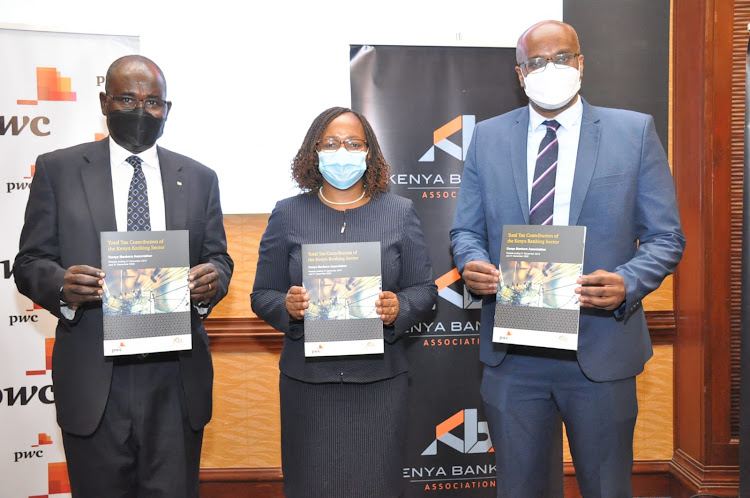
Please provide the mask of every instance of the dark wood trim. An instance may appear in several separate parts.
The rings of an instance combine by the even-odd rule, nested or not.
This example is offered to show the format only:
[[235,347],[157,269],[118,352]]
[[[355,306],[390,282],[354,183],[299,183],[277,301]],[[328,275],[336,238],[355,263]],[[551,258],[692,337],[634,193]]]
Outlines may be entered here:
[[223,468],[221,469],[202,469],[200,473],[200,492],[202,497],[219,498],[283,498],[283,477],[280,468]]
[[672,498],[680,498],[684,496],[690,496],[695,493],[709,494],[719,496],[738,496],[739,468],[735,465],[705,465],[678,449],[675,453],[672,461],[670,471],[675,479]]
[[646,316],[647,324],[651,338],[653,344],[673,344],[676,333],[675,316],[673,311],[647,311]]
[[251,318],[225,318],[215,319],[209,318],[204,322],[211,342],[210,348],[214,352],[280,352],[283,344],[283,333],[277,331],[258,318],[254,317]]
[[[631,480],[633,493],[634,496],[645,497],[670,496],[671,483],[669,471],[670,467],[670,461],[635,461],[633,465],[633,471]],[[566,462],[564,465],[564,486],[565,498],[581,498],[572,463]]]
[[[208,318],[205,322],[205,326],[211,341],[211,350],[215,352],[234,352],[238,351],[249,352],[271,351],[280,352],[283,344],[283,333],[277,331],[257,317],[247,318]],[[675,320],[673,311],[647,311],[646,316],[651,337],[653,344],[673,344],[675,336]]]
[[201,469],[200,474],[200,482],[264,482],[283,481],[283,475],[280,467],[259,468],[219,468]]

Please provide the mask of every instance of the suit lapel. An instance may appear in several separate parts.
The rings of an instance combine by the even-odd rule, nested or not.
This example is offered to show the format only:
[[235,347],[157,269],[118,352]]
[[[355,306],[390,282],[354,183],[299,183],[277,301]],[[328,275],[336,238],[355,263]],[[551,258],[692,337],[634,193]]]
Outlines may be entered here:
[[163,186],[166,218],[166,230],[177,230],[186,229],[187,225],[186,219],[187,213],[187,200],[185,191],[186,187],[184,176],[181,165],[174,161],[172,155],[165,153],[163,149],[157,148],[158,154]]
[[109,139],[107,138],[94,144],[82,157],[83,165],[80,170],[85,193],[90,212],[97,232],[117,230],[114,203],[110,161],[109,156]]
[[597,111],[583,99],[583,114],[581,124],[581,129],[571,197],[569,220],[568,224],[573,226],[577,224],[595,167],[598,155],[600,135],[600,124]]
[[522,112],[511,131],[511,163],[514,181],[518,197],[524,217],[525,224],[529,223],[528,181],[527,162],[527,146],[529,115],[528,106]]

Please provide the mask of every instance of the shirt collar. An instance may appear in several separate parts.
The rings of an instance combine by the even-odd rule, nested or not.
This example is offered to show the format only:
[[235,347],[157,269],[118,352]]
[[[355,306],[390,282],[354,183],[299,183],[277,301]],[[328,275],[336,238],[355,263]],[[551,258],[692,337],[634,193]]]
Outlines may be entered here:
[[[575,124],[581,120],[583,111],[582,99],[579,94],[575,103],[570,107],[551,119],[556,120],[564,130],[570,130]],[[530,113],[529,118],[529,130],[532,131],[537,129],[545,121],[549,119],[539,114],[529,103],[529,109]]]
[[156,144],[148,149],[137,154],[134,154],[117,144],[110,135],[109,139],[110,149],[110,161],[112,165],[118,165],[124,163],[127,158],[133,155],[140,157],[142,161],[142,165],[152,168],[158,168],[159,162],[158,163],[157,149]]

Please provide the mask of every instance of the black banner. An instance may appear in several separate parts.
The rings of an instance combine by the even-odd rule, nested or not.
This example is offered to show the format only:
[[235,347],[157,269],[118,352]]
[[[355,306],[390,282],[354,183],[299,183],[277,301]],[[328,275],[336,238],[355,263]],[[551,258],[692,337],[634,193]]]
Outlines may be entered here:
[[494,455],[479,392],[482,365],[479,361],[479,306],[466,292],[453,264],[449,238],[465,156],[475,123],[527,104],[513,69],[516,49],[504,48],[366,46],[351,46],[352,107],[365,115],[374,127],[385,156],[392,168],[391,191],[413,200],[423,226],[439,291],[438,312],[433,322],[416,325],[407,336],[410,364],[410,386],[407,454],[403,477],[407,482],[407,496],[496,496]]

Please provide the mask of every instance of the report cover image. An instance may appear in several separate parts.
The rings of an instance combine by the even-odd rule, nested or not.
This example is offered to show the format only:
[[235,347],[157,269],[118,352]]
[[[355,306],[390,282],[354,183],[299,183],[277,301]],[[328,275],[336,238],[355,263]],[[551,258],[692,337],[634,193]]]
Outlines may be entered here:
[[188,245],[188,231],[127,232],[101,232],[102,254],[102,268],[105,273],[102,300],[104,331],[104,355],[112,356],[183,350],[191,349],[191,326],[190,291],[188,285],[189,266]]
[[383,353],[383,325],[375,305],[382,288],[379,242],[362,242],[364,243],[302,244],[303,268],[303,284],[310,298],[309,306],[305,314],[305,355],[309,357],[369,354]]
[[577,350],[577,340],[580,306],[575,290],[578,286],[577,280],[582,274],[586,227],[575,226],[509,225],[504,227],[504,236],[499,268],[501,275],[498,283],[493,334],[493,342],[573,350]]

